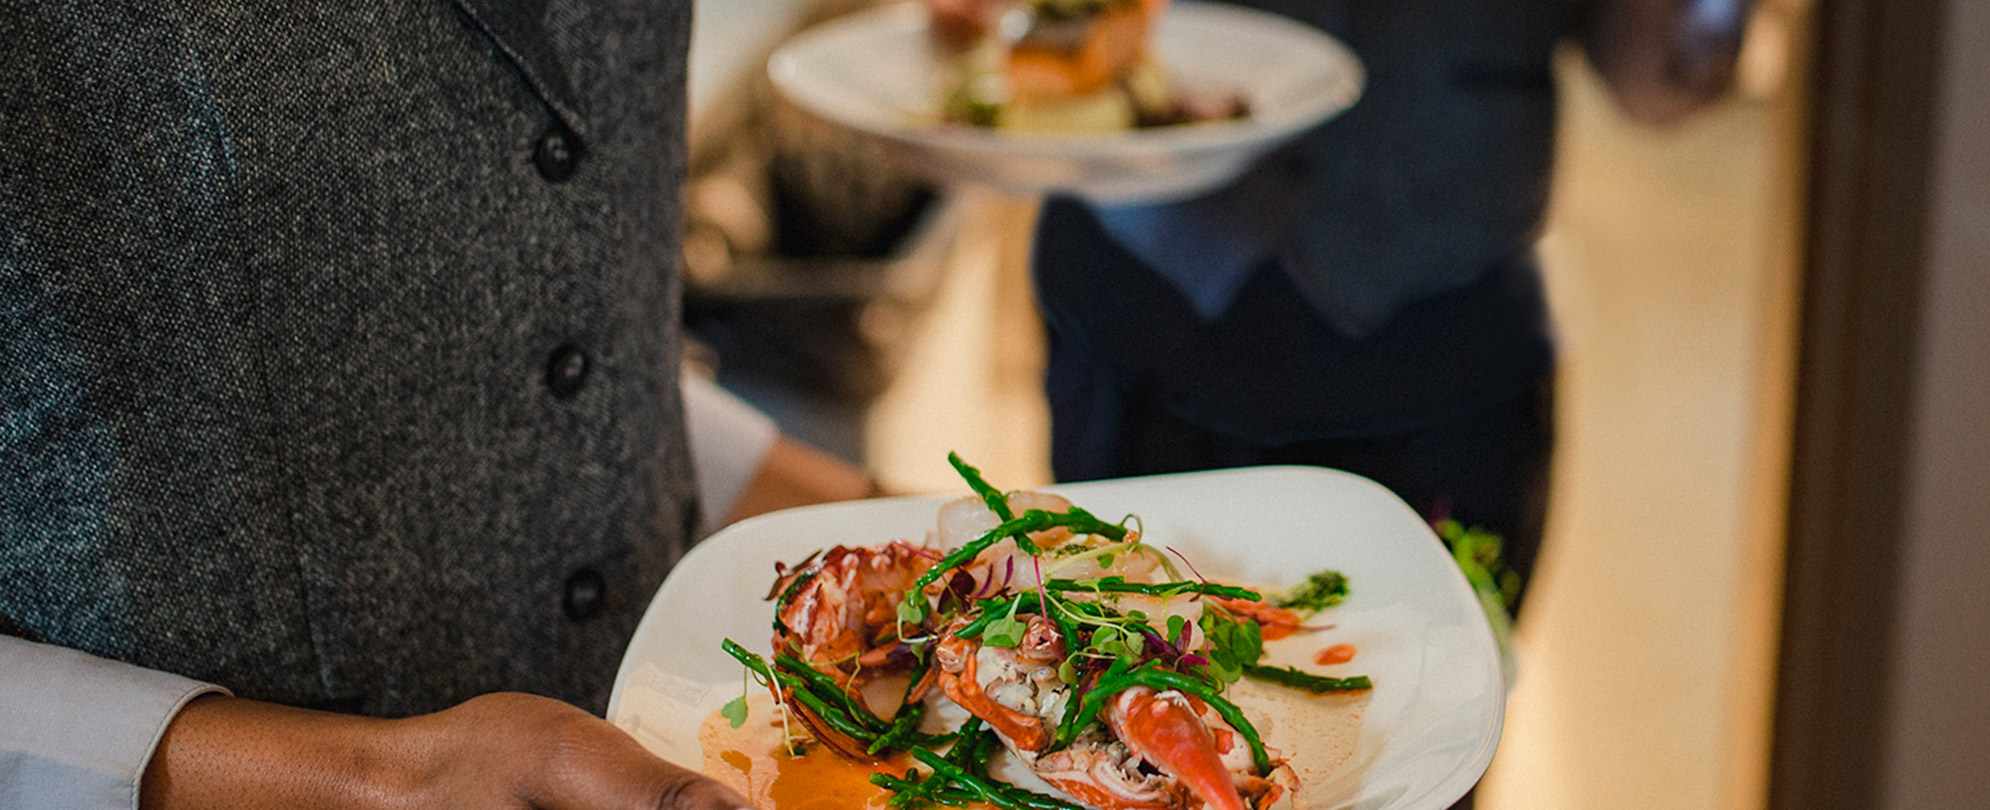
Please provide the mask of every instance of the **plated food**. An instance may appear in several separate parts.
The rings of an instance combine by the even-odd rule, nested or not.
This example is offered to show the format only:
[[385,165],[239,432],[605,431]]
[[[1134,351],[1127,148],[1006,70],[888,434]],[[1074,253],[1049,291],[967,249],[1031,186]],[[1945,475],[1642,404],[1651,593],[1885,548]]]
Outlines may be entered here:
[[941,115],[948,122],[1020,132],[1068,133],[1103,132],[1247,117],[1250,106],[1239,94],[1186,94],[1177,87],[1151,45],[1156,25],[1169,6],[1168,0],[927,0],[933,14],[932,37],[946,67]]
[[[835,546],[778,569],[767,598],[774,603],[772,657],[761,657],[729,638],[722,647],[772,696],[757,723],[778,728],[789,768],[811,758],[866,763],[870,782],[892,793],[892,806],[985,804],[1005,808],[1120,808],[1262,810],[1299,786],[1285,753],[1265,744],[1256,719],[1229,697],[1242,679],[1259,679],[1308,694],[1364,692],[1373,687],[1365,677],[1330,678],[1296,668],[1264,666],[1265,640],[1304,636],[1341,661],[1355,653],[1321,622],[1348,592],[1345,578],[1327,570],[1279,593],[1206,579],[1178,552],[1145,544],[1137,516],[1109,522],[1054,494],[999,491],[958,458],[950,458],[975,494],[943,506],[925,543],[895,540],[868,547]],[[994,777],[988,764],[1002,750],[1061,796],[1031,790]],[[755,720],[753,705],[743,695],[720,712],[734,729]]]
[[[978,62],[951,43],[939,6],[957,6],[956,17],[992,8],[1014,13],[1014,0],[929,0],[890,4],[848,15],[812,28],[782,45],[769,59],[768,74],[781,95],[808,113],[889,145],[886,155],[903,167],[941,182],[980,184],[1019,194],[1068,193],[1106,204],[1148,203],[1182,199],[1217,187],[1242,173],[1255,158],[1312,128],[1355,103],[1364,80],[1360,62],[1349,49],[1314,28],[1271,13],[1224,3],[1178,3],[1166,7],[1118,6],[1098,20],[1141,9],[1143,57],[1130,63],[1165,66],[1164,93],[1173,92],[1185,110],[1224,106],[1225,99],[1248,99],[1248,116],[1192,126],[1136,126],[1109,132],[1069,130],[1093,124],[1084,116],[1048,122],[1029,105],[1013,107],[1006,96],[1009,50],[982,48]],[[1052,72],[1071,77],[1128,75],[1112,70],[1079,69],[1085,58],[1061,58]],[[970,18],[963,27],[972,34],[1001,34],[1003,17]],[[1123,60],[1099,58],[1094,64],[1128,64]],[[1104,43],[1109,38],[1095,33],[1087,41]],[[1096,46],[1090,53],[1118,53]],[[1116,112],[1115,128],[1127,118]]]

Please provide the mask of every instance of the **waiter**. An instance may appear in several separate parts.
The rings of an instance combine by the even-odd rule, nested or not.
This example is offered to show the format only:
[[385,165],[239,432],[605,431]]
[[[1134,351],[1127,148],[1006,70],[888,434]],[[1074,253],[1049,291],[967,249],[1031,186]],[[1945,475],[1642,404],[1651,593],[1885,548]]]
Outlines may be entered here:
[[1057,479],[1077,480],[1263,464],[1303,464],[1349,469],[1386,485],[1425,515],[1486,527],[1505,537],[1508,562],[1521,575],[1531,570],[1542,531],[1552,431],[1554,345],[1535,251],[1551,183],[1556,125],[1555,55],[1564,42],[1580,45],[1627,113],[1645,123],[1671,123],[1720,98],[1730,86],[1750,0],[1239,0],[1311,25],[1347,43],[1365,63],[1367,85],[1358,104],[1207,196],[1163,205],[1102,208],[1064,197],[1047,202],[1036,234],[1035,279],[1051,337],[1047,379]]
[[679,212],[689,0],[396,0],[358,4],[9,0],[0,4],[0,594],[0,804],[38,808],[455,807],[732,809],[739,798],[648,753],[597,717],[646,599],[691,540],[699,520],[677,385]]

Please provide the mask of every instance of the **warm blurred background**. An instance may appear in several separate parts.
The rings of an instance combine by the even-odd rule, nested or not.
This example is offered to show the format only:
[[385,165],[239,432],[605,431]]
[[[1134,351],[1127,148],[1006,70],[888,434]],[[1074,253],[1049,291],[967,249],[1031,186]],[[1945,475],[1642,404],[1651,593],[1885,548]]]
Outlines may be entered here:
[[[1818,15],[1836,8],[1830,43],[1926,41],[1858,31],[1915,17],[1871,3],[1766,3],[1744,45],[1740,86],[1732,99],[1676,128],[1656,132],[1625,121],[1586,64],[1572,54],[1559,67],[1563,122],[1551,226],[1542,246],[1561,346],[1558,436],[1546,549],[1520,629],[1520,670],[1498,759],[1479,794],[1491,810],[1770,807],[1773,729],[1779,672],[1788,525],[1819,505],[1800,496],[1807,473],[1791,459],[1802,439],[1800,397],[1806,251],[1821,243],[1812,172],[1817,98],[1836,106],[1869,90],[1819,93],[1813,57]],[[871,148],[773,103],[757,66],[783,33],[859,3],[787,0],[701,1],[694,47],[692,227],[687,243],[691,321],[723,383],[773,414],[786,430],[870,467],[892,490],[947,491],[956,482],[943,457],[957,449],[1006,487],[1049,483],[1047,415],[1040,391],[1044,344],[1026,267],[1035,202],[975,189],[936,189],[887,170]],[[1961,130],[1982,121],[1989,3],[1907,3],[1950,34],[1950,76]],[[1910,764],[1860,783],[1872,793],[1835,806],[1988,807],[1981,774],[1957,793],[1913,778]],[[1981,216],[1987,209],[1981,128],[1972,151],[1950,152],[1964,181],[1947,199]],[[1990,352],[1923,361],[1961,363],[1957,403],[1983,405]],[[1897,727],[1905,715],[1887,715],[1845,732],[1893,735],[1898,751],[1949,750]],[[1909,548],[1897,554],[1896,593],[1943,571]],[[1931,607],[1894,599],[1903,618],[1985,604],[1985,597],[1949,594],[1960,601]],[[1989,317],[1979,281],[1960,314],[1979,338]],[[1988,260],[1979,217],[1951,261]],[[1967,439],[1946,469],[1985,474]],[[1950,649],[1948,661],[1979,665],[1954,677],[1983,680],[1982,654]],[[1990,412],[1980,412],[1945,436],[1980,436]],[[1890,660],[1878,653],[1841,664],[1876,671]],[[1961,706],[1959,717],[1990,720],[1982,701]],[[1840,595],[1886,606],[1888,593]],[[1938,756],[1925,772],[1955,776]]]

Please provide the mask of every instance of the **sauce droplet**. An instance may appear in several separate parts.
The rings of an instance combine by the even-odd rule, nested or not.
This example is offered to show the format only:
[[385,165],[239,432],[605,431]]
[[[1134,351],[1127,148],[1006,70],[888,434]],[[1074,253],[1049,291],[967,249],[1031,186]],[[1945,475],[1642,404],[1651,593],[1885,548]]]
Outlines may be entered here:
[[1332,665],[1346,663],[1354,658],[1357,651],[1355,645],[1342,643],[1333,645],[1322,650],[1314,656],[1314,662],[1319,665]]

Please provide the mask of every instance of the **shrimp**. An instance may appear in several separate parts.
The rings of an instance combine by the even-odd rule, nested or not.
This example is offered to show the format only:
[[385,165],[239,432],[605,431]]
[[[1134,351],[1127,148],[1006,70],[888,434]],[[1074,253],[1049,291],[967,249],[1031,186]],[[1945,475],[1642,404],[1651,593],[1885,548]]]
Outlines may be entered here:
[[1244,810],[1267,807],[1294,781],[1289,767],[1279,763],[1270,778],[1256,776],[1249,749],[1241,735],[1205,704],[1179,692],[1137,686],[1113,695],[1102,715],[1106,725],[1085,730],[1066,748],[1052,751],[1053,729],[1073,697],[1073,687],[1060,681],[1055,671],[1067,648],[1055,625],[1041,616],[1030,616],[1020,643],[1011,648],[993,647],[948,632],[936,651],[941,686],[947,697],[992,727],[1008,748],[1053,786],[1082,801],[1107,810]]
[[[898,609],[919,576],[939,561],[938,552],[899,540],[874,548],[833,547],[818,558],[813,555],[791,569],[783,567],[769,598],[777,601],[773,647],[776,653],[790,655],[836,681],[859,707],[872,712],[861,687],[879,678],[906,673],[917,660],[903,636],[906,628],[898,621]],[[866,757],[863,745],[832,729],[785,692],[779,697],[793,708],[818,739],[851,756]],[[920,700],[935,680],[930,674],[911,686],[907,700]]]

